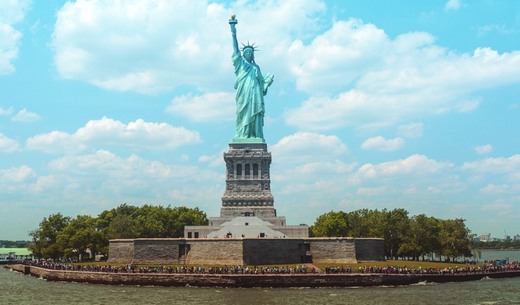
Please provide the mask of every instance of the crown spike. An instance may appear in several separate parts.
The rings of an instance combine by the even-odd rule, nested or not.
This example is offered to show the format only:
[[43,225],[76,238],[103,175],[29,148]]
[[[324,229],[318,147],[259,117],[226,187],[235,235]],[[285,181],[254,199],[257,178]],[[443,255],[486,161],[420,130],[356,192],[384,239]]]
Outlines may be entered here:
[[255,46],[256,42],[253,42],[251,45],[249,41],[248,40],[247,44],[245,44],[241,42],[242,46],[241,50],[243,51],[243,50],[247,48],[251,48],[254,51],[258,51],[258,48]]

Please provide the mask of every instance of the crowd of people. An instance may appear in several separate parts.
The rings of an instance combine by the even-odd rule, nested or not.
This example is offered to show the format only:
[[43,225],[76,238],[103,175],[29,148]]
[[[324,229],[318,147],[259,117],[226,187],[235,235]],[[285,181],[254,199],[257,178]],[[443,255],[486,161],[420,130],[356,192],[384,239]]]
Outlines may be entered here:
[[38,267],[55,270],[81,271],[96,272],[129,273],[168,273],[191,274],[280,274],[295,274],[316,273],[316,269],[305,265],[291,266],[237,266],[239,265],[231,266],[215,267],[193,266],[139,266],[134,264],[130,264],[118,266],[106,265],[96,265],[88,264],[84,265],[58,262],[47,260],[33,260],[31,261],[26,261],[25,264]]
[[[390,265],[386,266],[360,266],[357,273],[366,274],[441,274],[439,275],[448,274],[462,274],[485,273],[515,271],[520,271],[520,262],[516,262],[499,264],[495,262],[491,262],[481,265],[468,264],[459,266],[449,267],[431,267],[427,268],[417,267],[395,266]],[[349,266],[344,267],[325,267],[325,273],[352,273],[352,268]]]
[[323,270],[319,270],[310,265],[284,266],[241,266],[237,265],[233,266],[209,267],[199,266],[141,266],[133,264],[121,265],[113,265],[77,264],[57,262],[46,260],[31,260],[24,263],[26,264],[48,269],[59,270],[99,272],[124,273],[167,273],[190,274],[305,274],[309,273],[342,274],[358,273],[363,274],[462,274],[488,273],[514,271],[520,271],[520,262],[504,263],[491,262],[481,265],[468,264],[454,267],[426,268],[419,267],[385,266],[361,266],[356,270],[349,265],[343,266],[325,266]]

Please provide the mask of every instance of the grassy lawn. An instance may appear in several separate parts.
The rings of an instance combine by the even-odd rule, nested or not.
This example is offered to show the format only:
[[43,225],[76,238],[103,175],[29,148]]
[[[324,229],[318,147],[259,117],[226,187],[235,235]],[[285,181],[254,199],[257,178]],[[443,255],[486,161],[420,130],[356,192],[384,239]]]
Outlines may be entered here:
[[18,256],[23,255],[23,256],[27,255],[31,255],[32,253],[29,249],[25,248],[0,248],[0,254],[1,256],[6,255],[12,252],[13,252]]

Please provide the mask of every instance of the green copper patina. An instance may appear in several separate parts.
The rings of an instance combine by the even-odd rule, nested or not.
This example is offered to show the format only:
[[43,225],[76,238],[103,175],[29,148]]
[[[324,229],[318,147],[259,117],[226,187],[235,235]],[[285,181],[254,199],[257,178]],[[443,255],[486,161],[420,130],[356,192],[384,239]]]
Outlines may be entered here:
[[236,90],[236,129],[233,143],[265,143],[263,135],[264,115],[265,111],[264,96],[267,94],[268,88],[273,82],[274,76],[268,73],[263,77],[259,66],[255,62],[254,57],[255,45],[245,45],[242,49],[241,55],[237,39],[236,30],[237,18],[236,20],[234,14],[229,21],[233,42],[233,51],[232,60],[236,77],[234,87]]

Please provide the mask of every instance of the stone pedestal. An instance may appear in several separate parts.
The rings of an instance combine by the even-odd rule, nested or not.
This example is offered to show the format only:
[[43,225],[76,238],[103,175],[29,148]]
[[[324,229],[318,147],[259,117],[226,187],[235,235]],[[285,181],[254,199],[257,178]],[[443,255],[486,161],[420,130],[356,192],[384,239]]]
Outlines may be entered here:
[[222,197],[221,218],[228,218],[246,216],[256,216],[262,218],[271,218],[276,217],[276,211],[274,208],[274,200],[270,186],[270,175],[271,153],[267,151],[267,145],[264,143],[230,143],[228,152],[224,153],[224,158],[226,165],[226,189]]

